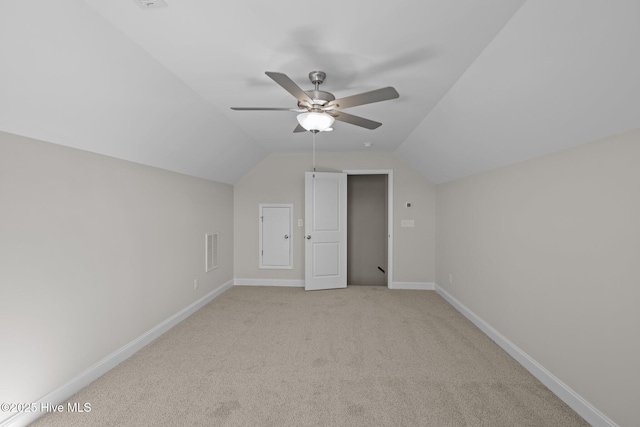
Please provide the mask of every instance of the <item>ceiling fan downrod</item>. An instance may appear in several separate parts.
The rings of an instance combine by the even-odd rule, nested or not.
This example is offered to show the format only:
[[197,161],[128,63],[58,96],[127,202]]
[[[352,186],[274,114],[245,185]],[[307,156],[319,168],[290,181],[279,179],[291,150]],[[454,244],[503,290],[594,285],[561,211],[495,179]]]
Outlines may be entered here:
[[[319,86],[323,83],[326,77],[326,73],[322,71],[313,71],[309,73],[309,79],[314,85],[314,90],[304,91],[312,100],[314,102],[306,107],[311,109],[308,111],[323,112],[322,108],[330,102],[335,101],[335,97],[330,93],[325,91],[319,90]],[[304,103],[299,102],[299,107],[305,107]]]

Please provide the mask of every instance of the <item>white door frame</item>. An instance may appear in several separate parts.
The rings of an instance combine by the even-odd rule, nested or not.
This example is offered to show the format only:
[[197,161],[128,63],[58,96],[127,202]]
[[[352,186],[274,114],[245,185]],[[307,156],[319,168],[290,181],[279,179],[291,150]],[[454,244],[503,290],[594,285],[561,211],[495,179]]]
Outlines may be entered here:
[[393,282],[393,169],[375,169],[373,170],[344,170],[342,171],[348,175],[387,175],[388,177],[387,199],[388,219],[388,244],[387,255],[388,259],[387,270],[387,287],[391,289]]

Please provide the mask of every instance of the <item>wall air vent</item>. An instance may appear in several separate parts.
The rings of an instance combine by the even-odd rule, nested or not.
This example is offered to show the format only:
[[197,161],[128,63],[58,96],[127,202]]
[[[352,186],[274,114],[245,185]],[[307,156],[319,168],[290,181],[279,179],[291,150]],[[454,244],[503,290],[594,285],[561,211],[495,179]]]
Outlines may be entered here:
[[144,9],[167,7],[166,1],[162,0],[133,0],[137,5]]
[[205,271],[207,272],[212,270],[218,267],[218,231],[213,233],[207,233],[205,241],[206,263]]

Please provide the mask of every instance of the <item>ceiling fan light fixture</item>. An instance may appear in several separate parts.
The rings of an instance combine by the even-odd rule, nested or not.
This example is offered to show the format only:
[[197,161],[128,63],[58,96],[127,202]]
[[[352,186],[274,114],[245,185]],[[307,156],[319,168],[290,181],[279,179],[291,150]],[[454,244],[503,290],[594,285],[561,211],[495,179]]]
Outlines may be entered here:
[[324,131],[331,127],[335,121],[334,117],[331,116],[325,113],[313,112],[306,112],[298,115],[297,118],[298,121],[301,126],[308,131]]

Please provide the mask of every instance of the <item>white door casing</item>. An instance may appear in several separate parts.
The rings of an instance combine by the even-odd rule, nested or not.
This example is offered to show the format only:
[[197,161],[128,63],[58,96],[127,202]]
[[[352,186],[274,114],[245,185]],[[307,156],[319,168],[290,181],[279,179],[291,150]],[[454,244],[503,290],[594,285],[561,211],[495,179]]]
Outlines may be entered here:
[[305,172],[305,290],[318,290],[325,289],[346,288],[347,284],[347,235],[346,231],[347,217],[347,173]]

